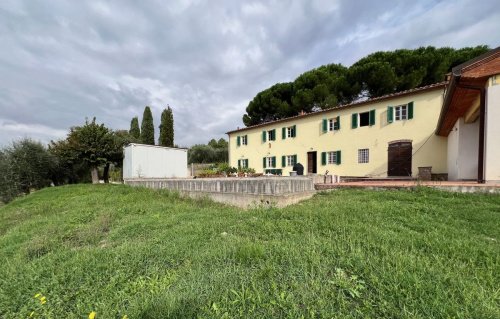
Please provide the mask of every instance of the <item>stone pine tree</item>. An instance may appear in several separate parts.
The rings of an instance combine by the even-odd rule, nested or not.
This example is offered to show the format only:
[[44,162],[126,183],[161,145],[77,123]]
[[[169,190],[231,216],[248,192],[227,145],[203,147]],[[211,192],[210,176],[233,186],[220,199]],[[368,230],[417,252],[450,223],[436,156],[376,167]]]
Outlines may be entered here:
[[138,140],[139,140],[141,136],[140,132],[139,123],[138,117],[134,117],[131,121],[129,133],[132,137]]
[[154,129],[153,118],[151,110],[149,106],[146,106],[144,110],[141,126],[141,130],[140,135],[142,144],[155,145],[154,136]]

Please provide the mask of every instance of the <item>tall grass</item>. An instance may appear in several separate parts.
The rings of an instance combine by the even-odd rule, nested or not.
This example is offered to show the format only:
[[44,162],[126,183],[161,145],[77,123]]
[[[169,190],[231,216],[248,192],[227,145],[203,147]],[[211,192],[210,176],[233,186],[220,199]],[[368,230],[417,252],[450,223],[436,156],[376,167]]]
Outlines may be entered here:
[[[173,193],[115,185],[78,185],[44,189],[0,208],[0,318],[24,318],[30,315],[51,318],[84,318],[93,310],[98,318],[212,318],[500,318],[500,197],[496,196],[446,193],[424,189],[413,191],[381,191],[346,190],[319,194],[312,199],[284,209],[262,207],[246,211],[208,201],[184,199]],[[46,297],[45,304],[33,296],[38,293]]]

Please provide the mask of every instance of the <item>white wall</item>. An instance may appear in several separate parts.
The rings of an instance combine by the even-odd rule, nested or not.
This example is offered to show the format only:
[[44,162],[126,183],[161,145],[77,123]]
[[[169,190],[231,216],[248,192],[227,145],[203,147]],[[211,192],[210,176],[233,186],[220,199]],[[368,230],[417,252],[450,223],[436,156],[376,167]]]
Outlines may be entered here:
[[188,176],[187,165],[187,150],[147,145],[131,144],[124,148],[124,164],[123,175],[124,179],[129,178],[184,178]]
[[494,85],[487,88],[486,106],[485,149],[485,177],[486,181],[500,181],[500,123],[499,125],[500,117],[500,85]]
[[463,118],[460,118],[456,123],[448,137],[448,180],[460,180],[477,179],[478,161],[479,124],[479,120],[477,120],[473,123],[465,123]]

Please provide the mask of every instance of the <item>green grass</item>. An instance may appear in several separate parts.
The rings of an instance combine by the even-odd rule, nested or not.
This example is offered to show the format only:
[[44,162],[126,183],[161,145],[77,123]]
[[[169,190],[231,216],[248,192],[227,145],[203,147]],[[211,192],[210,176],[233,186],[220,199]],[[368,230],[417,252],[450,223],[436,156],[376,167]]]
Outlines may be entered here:
[[[181,198],[174,193],[107,185],[79,185],[44,189],[0,208],[0,318],[26,318],[33,310],[40,318],[86,318],[91,311],[97,312],[96,318],[186,318],[500,318],[500,196],[454,194],[423,189],[412,191],[379,191],[348,190],[317,194],[313,199],[283,209],[261,208],[246,211],[204,200],[196,201]],[[47,303],[43,305],[33,296],[39,292],[46,297]]]

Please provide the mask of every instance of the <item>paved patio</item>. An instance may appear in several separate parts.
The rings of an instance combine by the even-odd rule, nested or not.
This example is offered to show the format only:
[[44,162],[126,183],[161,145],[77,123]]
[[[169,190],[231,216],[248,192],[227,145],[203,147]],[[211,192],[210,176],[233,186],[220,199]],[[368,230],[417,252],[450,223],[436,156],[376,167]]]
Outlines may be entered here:
[[421,186],[449,191],[467,193],[496,193],[500,194],[500,183],[492,183],[482,184],[472,181],[413,181],[409,180],[403,181],[396,181],[392,180],[384,181],[376,180],[378,181],[371,181],[363,180],[365,181],[348,182],[344,182],[333,184],[323,184],[319,183],[315,185],[316,190],[328,190],[344,188],[360,188],[381,190],[384,189],[412,189]]

